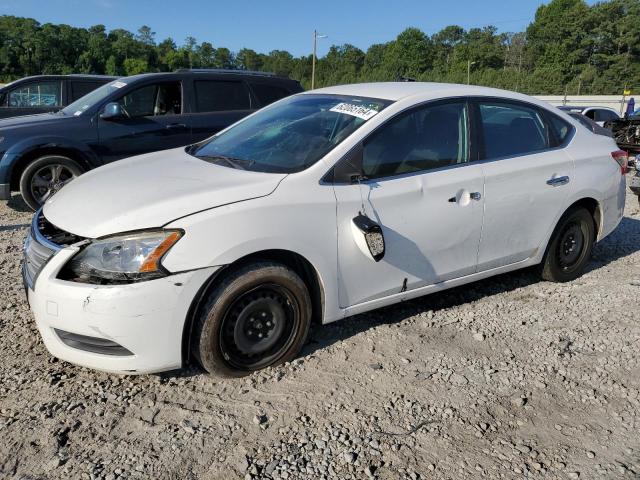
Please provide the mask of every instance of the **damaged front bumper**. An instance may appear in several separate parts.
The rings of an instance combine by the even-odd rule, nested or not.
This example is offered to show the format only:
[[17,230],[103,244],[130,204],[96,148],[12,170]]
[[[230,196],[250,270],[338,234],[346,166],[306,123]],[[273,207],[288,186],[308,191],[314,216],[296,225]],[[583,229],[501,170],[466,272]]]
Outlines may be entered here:
[[61,269],[78,249],[72,246],[60,250],[49,259],[42,269],[32,287],[27,287],[28,300],[44,343],[51,354],[61,359],[78,365],[110,372],[136,374],[158,372],[182,367],[182,337],[184,324],[193,300],[202,286],[218,267],[213,267],[170,275],[163,278],[138,283],[115,285],[93,285],[61,280],[56,277]]

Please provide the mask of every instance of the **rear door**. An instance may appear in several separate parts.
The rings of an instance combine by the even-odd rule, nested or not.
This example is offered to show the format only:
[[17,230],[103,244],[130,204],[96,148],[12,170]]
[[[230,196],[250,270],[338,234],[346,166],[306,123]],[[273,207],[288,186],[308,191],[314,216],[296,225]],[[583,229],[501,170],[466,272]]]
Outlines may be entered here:
[[229,126],[254,111],[248,86],[241,80],[209,78],[194,78],[193,83],[193,113],[192,117],[193,141],[196,142],[205,139]]
[[126,118],[104,120],[98,116],[98,129],[100,154],[104,161],[108,162],[122,158],[187,145],[192,142],[190,116],[183,113],[182,85],[180,81],[164,81],[147,84],[130,90],[117,99],[126,114]]
[[539,249],[545,247],[542,243],[558,217],[572,188],[571,180],[575,164],[562,147],[572,131],[572,127],[559,118],[533,105],[509,100],[479,99],[476,103],[475,118],[481,141],[481,164],[485,179],[484,224],[478,259],[478,271],[486,270],[522,261],[534,255]]
[[60,79],[52,79],[48,80],[34,81],[21,84],[8,90],[0,99],[0,118],[28,115],[50,112],[59,110],[63,105],[64,100],[63,95],[63,81]]

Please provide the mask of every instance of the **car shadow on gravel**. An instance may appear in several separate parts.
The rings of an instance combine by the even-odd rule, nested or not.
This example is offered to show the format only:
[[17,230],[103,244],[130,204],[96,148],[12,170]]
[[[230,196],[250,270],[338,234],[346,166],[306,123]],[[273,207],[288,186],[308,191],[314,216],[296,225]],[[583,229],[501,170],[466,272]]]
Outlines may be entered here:
[[33,213],[33,210],[27,205],[19,194],[18,195],[14,195],[7,201],[7,205],[12,209],[19,212],[28,213]]
[[326,348],[337,342],[356,335],[377,326],[397,323],[416,315],[430,311],[435,312],[473,302],[489,297],[505,293],[540,282],[540,277],[534,268],[528,268],[519,271],[500,275],[469,284],[430,294],[415,299],[381,308],[326,325],[314,325],[308,342],[303,349],[301,355],[307,355],[312,354],[317,350]]
[[27,224],[17,224],[13,225],[4,225],[0,226],[0,232],[9,231],[13,231],[25,229],[29,227],[31,225]]

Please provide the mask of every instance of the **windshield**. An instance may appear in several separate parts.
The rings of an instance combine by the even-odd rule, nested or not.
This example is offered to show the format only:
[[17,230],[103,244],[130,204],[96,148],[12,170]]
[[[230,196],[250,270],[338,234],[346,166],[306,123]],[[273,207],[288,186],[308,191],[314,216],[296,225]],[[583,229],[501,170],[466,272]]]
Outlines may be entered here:
[[292,97],[272,106],[268,107],[224,132],[213,137],[204,144],[190,149],[189,153],[204,160],[234,168],[273,173],[291,173],[303,170],[315,163],[366,122],[391,103],[385,100],[337,95],[306,94]]
[[62,111],[64,114],[78,116],[91,107],[106,98],[115,91],[127,85],[126,83],[120,80],[115,80],[96,89],[65,107]]

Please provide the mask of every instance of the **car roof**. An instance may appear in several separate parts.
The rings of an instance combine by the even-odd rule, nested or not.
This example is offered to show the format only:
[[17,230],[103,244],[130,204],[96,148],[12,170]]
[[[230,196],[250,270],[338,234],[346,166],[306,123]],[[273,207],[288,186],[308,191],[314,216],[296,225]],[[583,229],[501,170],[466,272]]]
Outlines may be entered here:
[[36,75],[24,77],[14,80],[2,86],[3,89],[9,86],[14,86],[21,83],[37,80],[52,80],[74,78],[72,79],[87,80],[92,79],[106,81],[116,80],[119,77],[106,75],[90,74],[70,74],[66,75],[52,74],[45,74],[43,75]]
[[470,85],[423,82],[377,82],[375,83],[365,83],[341,85],[317,89],[303,93],[306,94],[328,94],[366,97],[394,101],[418,95],[438,97],[453,96],[484,96],[519,99],[539,104],[541,103],[531,97],[514,92],[493,88]]
[[127,77],[122,77],[121,80],[126,82],[129,81],[135,82],[139,80],[153,78],[173,78],[178,79],[187,76],[199,77],[197,76],[218,78],[227,77],[238,77],[246,79],[250,78],[263,81],[278,83],[300,83],[295,80],[285,77],[270,73],[239,70],[217,69],[180,69],[173,72],[164,72],[144,73]]

